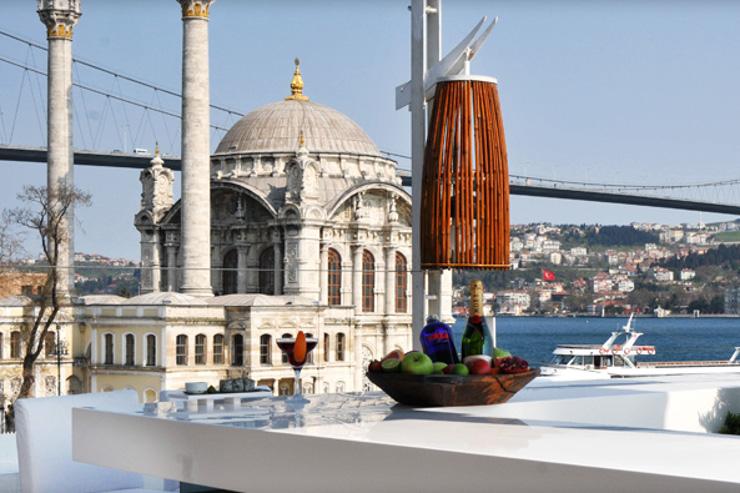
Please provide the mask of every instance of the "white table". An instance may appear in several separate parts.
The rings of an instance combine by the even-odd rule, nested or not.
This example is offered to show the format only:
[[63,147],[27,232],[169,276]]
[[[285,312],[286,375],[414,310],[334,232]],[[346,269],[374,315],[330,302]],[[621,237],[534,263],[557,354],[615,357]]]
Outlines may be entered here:
[[[637,491],[644,492],[740,492],[740,469],[735,465],[740,452],[740,438],[657,429],[643,429],[621,425],[568,422],[564,408],[569,401],[575,417],[583,414],[579,401],[598,414],[598,399],[613,399],[621,393],[621,406],[652,393],[668,402],[671,394],[680,391],[675,382],[655,381],[651,386],[644,381],[624,384],[594,383],[575,388],[532,389],[518,395],[518,402],[496,406],[426,409],[390,408],[387,400],[376,393],[362,396],[312,396],[312,402],[298,413],[287,408],[285,398],[256,401],[232,415],[186,421],[166,415],[123,414],[76,408],[73,413],[73,455],[75,460],[188,482],[239,491],[274,492],[438,492],[492,491],[523,492]],[[547,404],[559,406],[557,422],[546,422],[539,413]],[[508,409],[517,407],[518,420],[506,415]],[[711,385],[693,383],[693,393]]]

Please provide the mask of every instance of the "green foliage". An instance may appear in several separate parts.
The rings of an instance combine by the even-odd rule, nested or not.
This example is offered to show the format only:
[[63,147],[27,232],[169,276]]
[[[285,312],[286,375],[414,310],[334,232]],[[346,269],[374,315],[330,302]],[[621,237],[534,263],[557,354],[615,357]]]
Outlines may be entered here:
[[718,433],[723,434],[727,434],[740,435],[740,413],[736,413],[728,412],[724,423],[720,429],[719,429]]
[[673,257],[659,262],[660,266],[672,269],[695,268],[703,266],[727,266],[734,270],[740,269],[740,245],[733,245],[729,246],[721,245],[714,249],[707,250],[705,254],[696,253],[692,253],[684,257]]
[[593,244],[611,246],[620,246],[639,245],[647,243],[659,243],[659,236],[655,233],[638,230],[630,226],[621,226],[613,225],[611,226],[603,226],[597,229],[593,228],[589,228],[585,238],[588,243]]
[[740,242],[740,231],[728,231],[726,232],[717,233],[713,238],[716,242]]

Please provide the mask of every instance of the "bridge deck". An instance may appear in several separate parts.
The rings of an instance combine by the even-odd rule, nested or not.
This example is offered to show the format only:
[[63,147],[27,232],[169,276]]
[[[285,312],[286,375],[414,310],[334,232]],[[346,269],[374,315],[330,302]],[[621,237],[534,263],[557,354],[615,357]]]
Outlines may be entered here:
[[[517,195],[610,203],[709,212],[740,216],[740,205],[736,205],[649,196],[581,189],[510,184],[510,194]],[[148,167],[152,156],[124,153],[101,153],[93,151],[80,150],[74,152],[74,163],[80,165],[142,169]],[[38,148],[0,145],[0,161],[34,162],[43,163],[47,161],[45,148]],[[181,170],[181,162],[179,157],[162,156],[166,166],[176,171]],[[410,171],[399,171],[403,186],[411,186],[412,180]]]

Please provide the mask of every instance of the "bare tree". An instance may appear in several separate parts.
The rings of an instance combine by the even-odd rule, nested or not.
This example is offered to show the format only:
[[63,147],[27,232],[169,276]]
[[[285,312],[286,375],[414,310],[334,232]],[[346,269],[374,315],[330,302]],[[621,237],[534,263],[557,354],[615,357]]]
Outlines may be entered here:
[[23,378],[18,398],[30,397],[35,382],[34,365],[44,347],[45,338],[65,302],[68,295],[65,287],[60,286],[60,268],[68,268],[67,259],[60,258],[60,244],[68,240],[68,231],[66,224],[70,213],[76,205],[91,205],[91,195],[61,181],[50,195],[45,187],[25,186],[17,198],[24,206],[10,210],[8,216],[16,224],[38,233],[40,238],[43,255],[48,266],[48,273],[40,294],[34,302],[35,313],[31,324],[24,330],[23,371]]
[[10,267],[17,258],[23,251],[23,233],[15,230],[13,217],[10,211],[5,210],[0,215],[0,270]]

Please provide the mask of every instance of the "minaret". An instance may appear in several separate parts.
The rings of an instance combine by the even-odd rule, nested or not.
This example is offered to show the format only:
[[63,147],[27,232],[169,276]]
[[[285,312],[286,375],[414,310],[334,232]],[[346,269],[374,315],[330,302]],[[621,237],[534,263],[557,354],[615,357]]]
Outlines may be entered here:
[[141,210],[135,217],[134,223],[141,235],[140,243],[141,249],[141,280],[140,285],[142,294],[159,291],[162,283],[161,274],[162,259],[161,232],[159,225],[160,220],[173,205],[173,187],[174,175],[172,170],[163,166],[164,162],[161,158],[157,144],[154,157],[150,162],[150,166],[141,172],[140,181],[142,185]]
[[182,189],[181,240],[183,277],[182,292],[198,296],[212,296],[211,277],[210,176],[210,141],[208,31],[208,17],[211,0],[177,0],[182,8],[183,34],[182,85],[182,142],[181,146],[182,166]]
[[[73,173],[72,122],[71,101],[72,77],[72,44],[73,28],[81,14],[80,0],[37,0],[37,11],[41,20],[47,28],[48,49],[47,124],[47,187],[50,203],[62,184],[74,186]],[[62,227],[64,233],[59,245],[58,272],[58,288],[62,297],[67,297],[74,287],[74,242],[73,234],[74,212],[70,207],[66,215]]]

